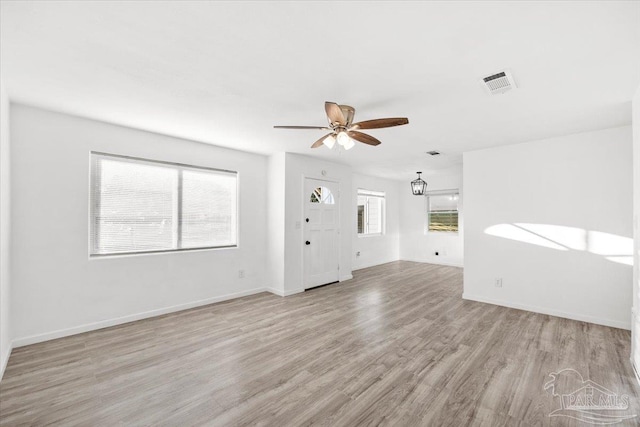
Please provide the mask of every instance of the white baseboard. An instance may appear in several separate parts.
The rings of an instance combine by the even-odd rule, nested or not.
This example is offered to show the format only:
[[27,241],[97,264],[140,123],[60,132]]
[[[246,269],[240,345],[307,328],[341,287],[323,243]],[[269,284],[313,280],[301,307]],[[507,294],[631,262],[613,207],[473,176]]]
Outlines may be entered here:
[[267,288],[256,288],[250,290],[219,296],[195,301],[154,310],[86,324],[70,328],[14,339],[12,343],[14,348],[20,347],[41,342],[73,335],[122,324],[153,317],[211,304],[251,295],[267,291]]
[[2,380],[9,359],[13,348],[13,344],[11,341],[9,344],[8,352],[7,350],[6,355],[0,355],[0,380]]
[[283,290],[269,287],[265,289],[269,292],[282,297],[293,295],[299,293],[301,293],[305,291],[305,289],[298,289],[285,291]]
[[580,321],[612,327],[621,329],[630,330],[631,326],[630,322],[626,322],[601,318],[592,316],[565,312],[557,310],[533,306],[488,298],[480,296],[463,293],[462,298],[468,300],[496,305],[527,311],[543,314]]
[[267,287],[266,290],[267,291],[278,296],[285,296],[284,294],[284,290],[279,289],[270,287]]
[[353,279],[353,275],[351,274],[347,274],[349,275],[344,275],[339,277],[339,282],[341,282]]
[[433,264],[438,265],[458,267],[463,268],[464,266],[462,261],[458,261],[454,260],[451,261],[447,260],[435,259],[430,258],[428,259],[417,259],[403,258],[400,260],[405,261]]

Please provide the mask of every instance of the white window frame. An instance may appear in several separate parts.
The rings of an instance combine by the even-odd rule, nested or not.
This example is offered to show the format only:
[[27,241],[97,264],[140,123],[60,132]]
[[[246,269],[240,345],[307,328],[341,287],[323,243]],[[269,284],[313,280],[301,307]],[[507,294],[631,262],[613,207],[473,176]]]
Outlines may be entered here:
[[[362,189],[357,189],[356,206],[356,232],[359,237],[371,237],[384,235],[386,230],[386,196],[385,192]],[[364,230],[362,234],[358,232],[357,216],[358,214],[357,209],[358,205],[357,199],[361,197],[372,198],[381,199],[381,207],[380,211],[381,221],[380,232],[374,233],[368,232],[369,225],[367,220],[368,216],[368,205],[366,202],[364,206],[363,220]]]
[[[451,190],[446,190],[430,191],[425,194],[426,204],[426,213],[425,234],[436,233],[441,233],[447,235],[457,235],[460,231],[460,193],[459,189],[449,189]],[[430,230],[431,216],[431,204],[430,197],[433,196],[457,196],[458,218],[457,231],[434,230]]]
[[[102,152],[90,151],[90,180],[89,201],[90,205],[89,214],[89,258],[97,258],[177,252],[196,251],[215,249],[224,249],[237,248],[239,239],[239,175],[237,171],[199,166],[187,164],[165,161],[108,153]],[[100,187],[100,180],[95,162],[98,157],[105,158],[111,158],[120,161],[142,164],[148,164],[174,168],[179,171],[178,200],[178,225],[177,248],[153,250],[127,251],[123,251],[104,253],[96,253],[94,241],[94,229],[96,210],[99,200],[95,186]],[[236,179],[235,242],[234,244],[228,245],[208,246],[181,248],[180,243],[182,238],[181,233],[180,217],[182,213],[182,172],[186,170],[199,171],[205,171],[230,174],[235,175]]]

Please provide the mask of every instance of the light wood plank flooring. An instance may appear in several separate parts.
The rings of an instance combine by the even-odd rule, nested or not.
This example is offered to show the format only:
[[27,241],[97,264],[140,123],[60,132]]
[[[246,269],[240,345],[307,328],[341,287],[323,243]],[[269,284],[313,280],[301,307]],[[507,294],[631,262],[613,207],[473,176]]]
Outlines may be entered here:
[[353,280],[284,298],[265,293],[43,343],[14,349],[0,387],[0,425],[131,426],[248,425],[292,426],[314,424],[347,426],[364,425],[505,425],[585,425],[569,418],[551,418],[547,415],[559,405],[543,388],[549,373],[568,367],[616,392],[630,395],[630,413],[640,414],[638,389],[629,364],[630,333],[622,330],[462,300],[462,269],[407,262],[397,262],[357,271]]

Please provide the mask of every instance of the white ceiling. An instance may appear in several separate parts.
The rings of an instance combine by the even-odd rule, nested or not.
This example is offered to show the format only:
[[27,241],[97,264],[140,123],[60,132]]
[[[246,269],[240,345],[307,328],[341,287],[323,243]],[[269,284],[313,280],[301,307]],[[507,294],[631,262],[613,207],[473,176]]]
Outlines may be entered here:
[[[1,3],[1,77],[12,100],[180,137],[266,154],[285,151],[317,156],[352,165],[355,171],[398,179],[413,179],[418,168],[428,173],[459,167],[463,151],[630,123],[630,99],[640,83],[640,2],[303,2],[13,2]],[[406,115],[410,125],[369,132],[384,142],[379,148],[359,144],[348,153],[308,148],[323,131],[274,130],[272,125],[325,125],[324,100],[355,106],[357,120]],[[510,67],[520,88],[499,97],[484,93],[478,78]],[[424,153],[434,148],[445,153],[438,159]]]

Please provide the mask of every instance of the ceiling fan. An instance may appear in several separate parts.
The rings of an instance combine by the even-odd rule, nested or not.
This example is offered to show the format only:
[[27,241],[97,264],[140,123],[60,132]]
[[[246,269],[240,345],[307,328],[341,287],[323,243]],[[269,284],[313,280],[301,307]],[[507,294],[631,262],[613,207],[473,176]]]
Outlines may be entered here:
[[324,144],[330,149],[334,147],[335,143],[347,150],[351,149],[355,144],[354,140],[363,143],[374,146],[381,144],[379,140],[367,134],[360,132],[360,130],[383,128],[404,125],[409,123],[408,118],[387,118],[370,120],[354,123],[352,122],[356,111],[353,107],[332,102],[325,102],[325,109],[329,123],[329,127],[305,126],[274,126],[274,128],[283,129],[308,129],[331,130],[329,134],[325,135],[312,144],[310,148],[317,148]]

